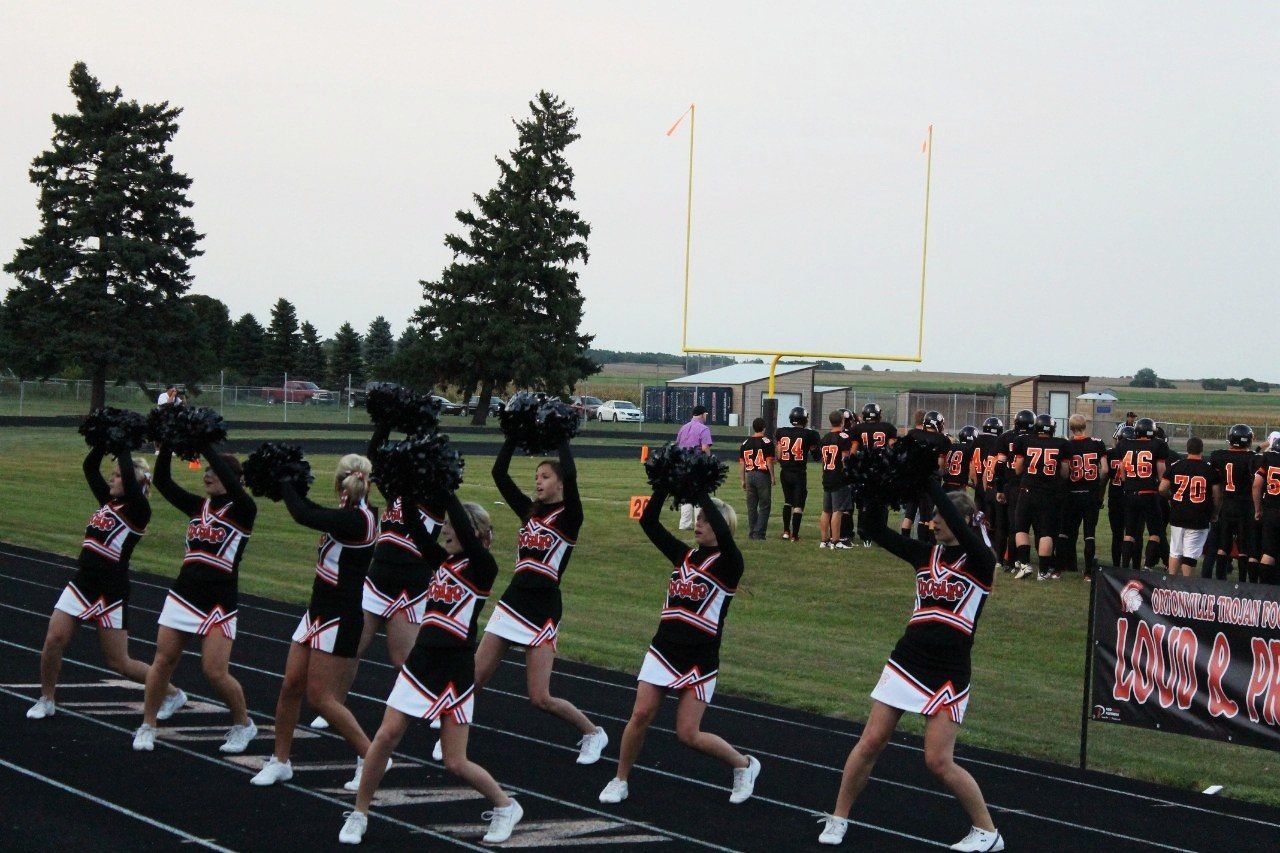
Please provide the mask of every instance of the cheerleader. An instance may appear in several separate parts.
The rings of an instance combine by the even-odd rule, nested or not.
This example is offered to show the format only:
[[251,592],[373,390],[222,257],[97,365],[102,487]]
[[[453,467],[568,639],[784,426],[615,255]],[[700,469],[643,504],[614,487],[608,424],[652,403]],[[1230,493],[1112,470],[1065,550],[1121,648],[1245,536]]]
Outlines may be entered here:
[[976,780],[953,760],[954,744],[969,701],[970,656],[976,624],[993,581],[995,558],[983,534],[973,526],[974,504],[965,492],[945,493],[935,477],[928,484],[937,511],[933,519],[936,546],[888,530],[884,506],[869,515],[868,531],[873,541],[916,568],[916,603],[906,631],[891,654],[872,696],[874,702],[862,735],[846,761],[834,813],[825,817],[819,843],[833,845],[843,841],[851,808],[905,711],[925,715],[925,764],[958,799],[973,825],[968,835],[950,849],[965,851],[1003,851],[1004,841],[994,825]]
[[499,569],[489,550],[492,538],[490,517],[475,503],[462,504],[451,494],[445,505],[448,517],[437,544],[426,532],[420,520],[410,519],[410,532],[425,558],[438,564],[426,594],[423,627],[387,701],[384,719],[371,745],[352,812],[347,813],[338,839],[343,843],[359,844],[367,828],[367,812],[394,751],[413,717],[442,722],[441,743],[445,768],[488,799],[494,808],[483,817],[490,822],[484,843],[505,842],[523,815],[521,806],[503,792],[490,773],[467,758],[469,727],[474,708],[475,643],[478,619]]
[[[104,660],[113,671],[137,683],[145,683],[149,666],[130,657],[128,649],[127,608],[130,588],[128,572],[130,556],[152,517],[149,501],[150,468],[144,459],[133,460],[128,450],[119,452],[109,480],[103,480],[100,467],[106,450],[97,447],[89,452],[83,463],[84,475],[99,508],[88,521],[78,560],[78,568],[54,606],[41,656],[41,696],[25,715],[30,719],[42,719],[56,714],[55,692],[64,650],[73,637],[78,623],[95,624]],[[188,700],[184,692],[170,686],[157,714],[159,720],[167,719]]]
[[[416,513],[430,536],[438,536],[442,518],[439,512],[383,492],[388,507],[382,517],[370,567],[364,581],[362,597],[363,628],[357,653],[361,658],[379,629],[385,631],[389,658],[392,666],[401,667],[414,644],[423,618],[425,595],[435,566],[424,566],[422,554],[409,533],[409,517]],[[378,425],[371,439],[368,454],[371,458],[390,435],[390,427]]]
[[207,680],[229,707],[233,723],[220,750],[225,753],[242,753],[257,734],[257,727],[249,717],[242,687],[229,671],[229,659],[236,632],[238,605],[238,569],[256,518],[257,505],[243,487],[240,462],[233,455],[216,453],[207,445],[200,451],[208,463],[202,476],[206,497],[200,497],[179,487],[171,477],[172,449],[162,444],[153,483],[163,496],[189,518],[183,564],[160,614],[155,657],[146,678],[143,722],[134,736],[134,750],[153,751],[159,710],[183,651],[192,636],[201,638],[201,665]]
[[326,510],[299,494],[288,481],[281,482],[281,497],[294,521],[321,532],[310,604],[292,638],[275,715],[275,752],[251,782],[262,787],[293,778],[289,756],[303,698],[353,746],[361,762],[371,742],[343,700],[354,677],[363,625],[362,589],[379,530],[376,510],[366,501],[372,467],[368,458],[352,453],[339,460],[334,481],[339,507]]
[[667,690],[680,691],[676,727],[680,742],[724,762],[734,768],[730,803],[742,803],[750,797],[761,766],[755,757],[742,755],[721,737],[701,731],[701,720],[714,692],[718,675],[719,651],[728,609],[744,570],[743,556],[732,538],[737,516],[728,504],[704,494],[699,499],[694,531],[695,548],[691,549],[664,528],[659,518],[668,493],[660,488],[654,492],[639,522],[646,535],[674,568],[658,628],[639,673],[636,701],[622,737],[617,774],[598,795],[601,803],[619,803],[629,796],[628,778]]
[[576,467],[567,441],[559,449],[559,461],[544,460],[535,468],[534,499],[527,497],[509,476],[509,466],[516,444],[508,437],[497,457],[492,473],[501,496],[521,520],[517,560],[511,583],[503,594],[488,621],[476,655],[476,687],[481,688],[495,672],[505,652],[512,644],[526,648],[527,693],[534,707],[567,721],[582,733],[577,764],[587,765],[597,762],[609,737],[569,701],[551,695],[549,688],[562,612],[561,583],[584,518],[578,489]]

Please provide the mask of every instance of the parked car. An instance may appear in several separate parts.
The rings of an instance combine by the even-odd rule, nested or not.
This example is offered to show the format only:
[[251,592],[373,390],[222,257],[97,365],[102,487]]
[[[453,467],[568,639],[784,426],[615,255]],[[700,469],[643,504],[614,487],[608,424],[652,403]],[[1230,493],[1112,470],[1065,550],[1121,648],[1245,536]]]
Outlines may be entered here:
[[321,388],[313,382],[302,380],[289,380],[284,387],[269,387],[264,389],[264,399],[267,404],[272,405],[287,401],[292,404],[328,404],[337,402],[338,397],[335,393]]
[[[493,395],[490,400],[489,407],[489,416],[495,416],[501,411],[504,401],[496,395]],[[478,395],[473,395],[464,407],[463,414],[469,416],[473,415],[479,406],[480,399]]]
[[459,415],[463,414],[464,405],[451,401],[439,395],[432,395],[432,398],[440,403],[441,407],[441,413],[445,415]]
[[570,404],[573,409],[577,411],[583,420],[596,419],[598,410],[602,404],[601,399],[591,396],[583,396],[575,395],[570,398]]
[[601,421],[628,422],[644,422],[643,412],[633,403],[625,400],[610,400],[597,407],[597,418]]

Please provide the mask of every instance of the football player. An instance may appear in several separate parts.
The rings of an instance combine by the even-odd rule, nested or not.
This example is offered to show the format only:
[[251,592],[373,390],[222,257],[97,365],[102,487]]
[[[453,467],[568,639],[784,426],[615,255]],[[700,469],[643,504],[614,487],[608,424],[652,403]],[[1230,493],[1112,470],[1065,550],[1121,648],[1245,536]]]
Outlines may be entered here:
[[1015,444],[1014,471],[1021,479],[1015,523],[1018,569],[1014,579],[1026,577],[1032,570],[1030,562],[1031,532],[1034,527],[1040,568],[1038,580],[1056,579],[1061,576],[1054,561],[1054,551],[1069,468],[1064,463],[1069,441],[1056,435],[1056,420],[1049,414],[1040,414],[1035,417],[1031,431],[1021,436]]
[[818,459],[818,445],[821,439],[820,433],[808,427],[809,417],[806,409],[797,405],[789,413],[790,426],[777,429],[774,436],[777,459],[783,494],[782,519],[783,527],[782,538],[798,542],[802,517],[807,500],[807,464],[810,459]]
[[[887,448],[896,441],[897,431],[894,424],[884,422],[882,409],[877,403],[868,403],[863,407],[861,423],[856,425],[852,433],[855,443],[855,450],[859,451],[871,448]],[[863,535],[862,511],[860,508],[859,517],[858,532],[864,548],[870,548],[872,544],[869,539]]]
[[1102,503],[1102,491],[1109,472],[1106,443],[1096,437],[1085,434],[1087,422],[1083,415],[1075,414],[1068,421],[1070,436],[1065,457],[1061,463],[1069,467],[1069,484],[1064,506],[1062,524],[1058,537],[1058,566],[1060,570],[1076,571],[1076,541],[1082,525],[1084,532],[1084,577],[1089,580],[1097,566],[1096,553],[1096,527]]
[[1005,564],[1006,558],[1004,545],[1007,537],[1006,505],[997,501],[996,470],[999,462],[998,443],[1000,434],[1004,432],[1004,422],[998,417],[992,416],[985,419],[980,433],[975,440],[975,464],[977,468],[979,488],[975,493],[981,497],[979,505],[991,527],[992,540],[997,553],[997,559],[1000,564]]
[[833,410],[828,417],[831,428],[818,444],[818,451],[822,468],[822,479],[824,492],[822,513],[820,519],[821,548],[847,549],[852,547],[842,536],[843,513],[847,512],[851,505],[851,491],[845,477],[844,464],[853,447],[853,438],[843,428],[843,410]]
[[[1127,567],[1138,568],[1140,560],[1146,568],[1153,568],[1161,556],[1161,540],[1164,534],[1158,487],[1167,466],[1168,445],[1155,437],[1155,425],[1151,418],[1139,418],[1134,425],[1134,439],[1121,439],[1118,444],[1120,463],[1124,469],[1125,521],[1123,562]],[[1147,536],[1145,557],[1140,557],[1139,538],[1145,529]]]
[[1239,580],[1243,582],[1254,582],[1256,563],[1250,563],[1251,543],[1253,538],[1254,512],[1252,497],[1255,455],[1251,447],[1254,436],[1252,429],[1246,424],[1235,424],[1227,431],[1227,448],[1215,450],[1208,461],[1219,471],[1223,485],[1223,500],[1215,526],[1217,546],[1216,578],[1225,579],[1230,570],[1233,550],[1236,554]]
[[[1005,506],[1007,523],[1005,529],[1005,542],[997,542],[998,549],[1004,552],[1010,562],[1017,563],[1017,553],[1015,527],[1017,504],[1020,492],[1020,475],[1013,467],[1016,441],[1023,435],[1029,433],[1034,423],[1036,414],[1027,408],[1016,412],[1011,429],[1000,434],[997,441],[997,456],[999,464],[996,470],[997,501]],[[1006,572],[1015,568],[1007,565]]]

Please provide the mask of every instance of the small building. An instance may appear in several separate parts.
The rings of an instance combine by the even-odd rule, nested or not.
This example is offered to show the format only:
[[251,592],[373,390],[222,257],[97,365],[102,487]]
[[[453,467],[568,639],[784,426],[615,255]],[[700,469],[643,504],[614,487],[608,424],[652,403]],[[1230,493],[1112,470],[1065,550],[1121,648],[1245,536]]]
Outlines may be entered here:
[[[729,388],[732,392],[730,423],[748,430],[752,421],[761,415],[764,398],[767,392],[770,365],[762,363],[740,363],[666,381],[667,388],[694,388],[706,386]],[[786,425],[788,412],[795,406],[803,406],[812,411],[814,407],[814,379],[816,364],[779,364],[775,372],[775,395],[778,399],[779,425]]]
[[815,385],[813,389],[813,403],[810,413],[810,425],[821,431],[826,428],[826,413],[841,408],[850,409],[851,391],[851,386],[841,386]]
[[[1008,384],[1009,394],[1009,412],[1010,416],[1023,409],[1028,409],[1038,413],[1048,413],[1063,424],[1077,409],[1076,399],[1084,393],[1089,376],[1039,375],[1024,378]],[[1059,433],[1065,431],[1065,426]]]

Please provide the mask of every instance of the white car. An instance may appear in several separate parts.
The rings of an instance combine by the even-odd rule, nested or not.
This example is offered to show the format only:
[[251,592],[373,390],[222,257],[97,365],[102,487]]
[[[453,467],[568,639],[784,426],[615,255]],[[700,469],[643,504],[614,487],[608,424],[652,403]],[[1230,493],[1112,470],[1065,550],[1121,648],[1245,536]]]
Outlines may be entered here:
[[637,406],[629,401],[621,400],[608,400],[597,408],[597,418],[601,421],[628,422],[644,422],[643,412]]

